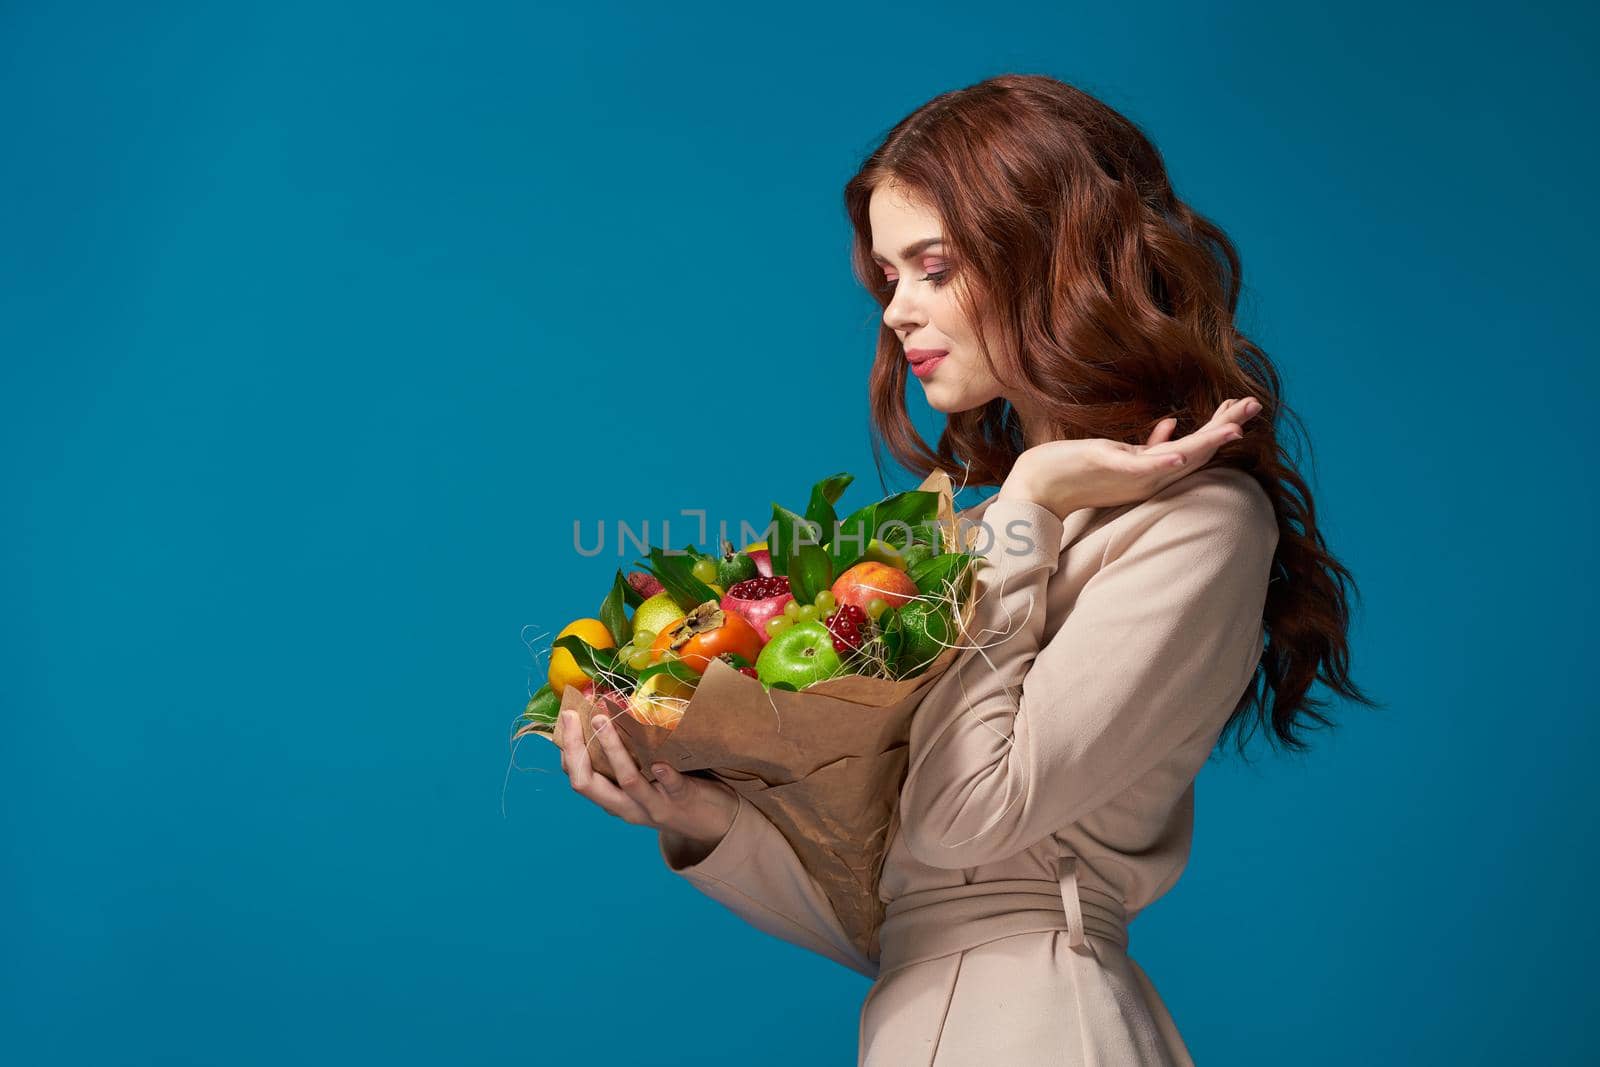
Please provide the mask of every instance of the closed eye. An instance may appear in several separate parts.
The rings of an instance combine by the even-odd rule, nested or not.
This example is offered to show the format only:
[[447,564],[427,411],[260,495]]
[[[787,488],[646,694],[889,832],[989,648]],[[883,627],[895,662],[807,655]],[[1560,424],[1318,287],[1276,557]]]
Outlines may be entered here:
[[[932,282],[936,288],[947,284],[948,276],[953,272],[949,269],[941,271],[931,272],[919,280]],[[894,290],[898,280],[885,278],[882,283],[883,288],[890,292]]]

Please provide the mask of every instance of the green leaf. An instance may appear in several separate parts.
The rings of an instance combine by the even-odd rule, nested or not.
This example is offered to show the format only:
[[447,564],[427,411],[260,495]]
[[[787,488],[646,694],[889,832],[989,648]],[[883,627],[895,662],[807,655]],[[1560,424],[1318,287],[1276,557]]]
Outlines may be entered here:
[[702,676],[695,672],[690,666],[680,659],[673,659],[660,662],[646,667],[637,672],[637,681],[641,683],[653,676],[659,674],[667,674],[678,680],[692,684],[698,683]]
[[773,531],[769,543],[770,561],[774,575],[792,576],[791,567],[799,554],[802,539],[820,545],[821,533],[809,520],[775,503],[772,506],[773,521],[772,526]]
[[590,679],[609,678],[615,688],[624,688],[626,682],[636,679],[635,673],[618,658],[614,649],[597,649],[590,645],[575,634],[554,640],[552,649],[563,648],[573,655],[579,667]]
[[705,601],[718,599],[714,591],[691,574],[695,557],[691,555],[669,555],[664,549],[652,547],[649,554],[651,561],[647,568],[661,583],[664,589],[679,607],[686,612]]
[[908,547],[919,544],[930,547],[936,551],[943,551],[943,538],[941,532],[941,523],[936,516],[925,522],[916,524],[912,528],[912,534]]
[[525,707],[522,717],[531,721],[552,725],[557,721],[562,700],[561,696],[554,693],[552,687],[547,683],[537,689]]
[[884,661],[889,664],[896,664],[901,657],[905,644],[905,635],[902,622],[896,609],[889,609],[880,616],[878,621],[880,638],[884,646]]
[[754,663],[745,658],[743,655],[737,652],[730,651],[722,654],[719,658],[726,658],[730,665],[736,669],[748,667],[754,667]]
[[853,475],[841,472],[820,481],[814,485],[806,511],[805,517],[819,526],[821,531],[818,537],[830,537],[837,519],[834,506],[847,486],[854,480]]
[[917,586],[921,595],[942,595],[946,581],[956,581],[959,594],[964,597],[970,587],[971,574],[967,569],[975,557],[967,553],[948,553],[932,557],[911,567],[907,574]]
[[[939,498],[936,492],[924,490],[911,490],[891,496],[877,503],[875,514],[875,536],[898,549],[905,550],[910,539],[907,527],[914,529],[920,524],[936,522]],[[891,522],[904,523],[905,527],[897,525],[884,529]]]
[[791,591],[796,600],[802,604],[812,603],[821,591],[830,587],[833,581],[832,566],[828,552],[820,546],[806,545],[798,548],[796,554],[790,558],[789,573]]
[[860,508],[838,523],[837,530],[828,546],[832,573],[836,577],[861,560],[869,543],[875,537],[876,523],[876,502]]
[[904,564],[908,572],[917,566],[931,559],[938,554],[932,546],[918,542],[913,542],[907,549],[903,557]]
[[627,592],[631,588],[626,581],[622,572],[619,568],[615,574],[613,585],[600,607],[599,618],[605,625],[617,646],[625,645],[631,637],[631,626],[625,608]]

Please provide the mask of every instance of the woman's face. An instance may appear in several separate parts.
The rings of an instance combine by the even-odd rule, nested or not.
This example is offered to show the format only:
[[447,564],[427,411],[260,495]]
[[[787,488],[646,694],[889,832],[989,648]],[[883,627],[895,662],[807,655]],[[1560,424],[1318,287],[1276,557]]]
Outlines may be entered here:
[[[900,339],[902,354],[909,361],[931,407],[946,414],[974,409],[1003,394],[980,353],[977,333],[956,302],[956,294],[966,282],[956,264],[935,239],[942,238],[941,221],[934,212],[907,198],[901,187],[883,183],[874,191],[869,204],[873,257],[893,291],[882,318]],[[925,361],[926,353],[943,351],[944,356]]]

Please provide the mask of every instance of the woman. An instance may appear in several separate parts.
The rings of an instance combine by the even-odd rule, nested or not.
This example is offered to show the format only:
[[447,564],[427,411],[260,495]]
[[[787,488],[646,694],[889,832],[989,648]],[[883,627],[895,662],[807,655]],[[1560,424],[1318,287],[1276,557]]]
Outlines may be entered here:
[[[887,911],[878,960],[861,957],[781,834],[752,806],[720,783],[655,767],[659,782],[646,785],[611,730],[599,733],[618,780],[594,774],[575,722],[563,721],[563,767],[576,790],[619,818],[656,828],[667,866],[759,928],[876,978],[860,1013],[861,1065],[1190,1064],[1189,1052],[1155,987],[1128,953],[1128,922],[1176,883],[1189,855],[1196,773],[1230,728],[1242,749],[1255,723],[1277,744],[1300,750],[1305,723],[1332,726],[1307,693],[1318,678],[1342,697],[1371,704],[1347,675],[1348,572],[1325,550],[1309,493],[1276,436],[1286,411],[1271,361],[1235,327],[1240,262],[1227,236],[1174,196],[1159,153],[1129,120],[1075,88],[1042,76],[1003,76],[936,98],[899,123],[846,188],[857,272],[883,305],[883,326],[870,382],[875,432],[910,470],[966,468],[969,484],[999,485],[999,492],[960,515],[989,529],[974,621],[957,664],[930,685],[913,718],[908,773],[879,891]],[[918,439],[904,405],[908,369],[947,421],[936,450]]]

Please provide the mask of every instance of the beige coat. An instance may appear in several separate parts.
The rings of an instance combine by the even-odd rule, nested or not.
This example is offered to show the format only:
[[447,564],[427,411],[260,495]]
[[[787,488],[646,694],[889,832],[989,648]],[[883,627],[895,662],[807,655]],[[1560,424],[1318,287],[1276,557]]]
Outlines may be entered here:
[[930,686],[913,722],[898,833],[891,843],[878,890],[887,907],[880,960],[863,959],[840,928],[830,906],[771,823],[743,799],[728,835],[699,861],[669,834],[659,840],[667,866],[756,927],[876,979],[860,1010],[858,1067],[1191,1064],[1184,1041],[1152,983],[1128,953],[1127,923],[1174,885],[1186,865],[1192,833],[1194,780],[1252,677],[1263,647],[1262,612],[1279,533],[1270,502],[1254,479],[1233,469],[1210,467],[1184,478],[1138,505],[1073,511],[1064,522],[1034,502],[988,499],[960,515],[986,524],[994,537],[980,574],[973,650]]

